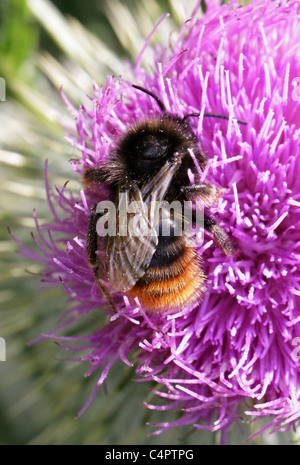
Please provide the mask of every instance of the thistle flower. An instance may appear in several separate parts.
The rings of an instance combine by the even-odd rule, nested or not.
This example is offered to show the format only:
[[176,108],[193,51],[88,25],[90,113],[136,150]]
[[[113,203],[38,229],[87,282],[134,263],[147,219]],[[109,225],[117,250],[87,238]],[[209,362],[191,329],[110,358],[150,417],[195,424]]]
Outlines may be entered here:
[[[268,417],[272,431],[288,429],[298,423],[300,414],[299,383],[299,363],[295,343],[299,339],[300,203],[300,181],[297,175],[300,160],[299,137],[299,100],[295,84],[300,73],[300,56],[297,50],[299,30],[299,2],[256,2],[238,9],[236,2],[208,10],[203,18],[196,20],[196,12],[183,26],[175,43],[167,47],[159,45],[152,50],[154,63],[151,75],[142,68],[142,53],[137,59],[135,68],[129,71],[135,82],[159,95],[169,112],[182,116],[200,111],[201,116],[192,122],[200,147],[210,161],[201,176],[226,190],[213,209],[222,224],[239,243],[241,254],[235,258],[226,258],[207,234],[198,254],[203,257],[207,279],[207,292],[198,302],[175,313],[159,315],[147,314],[137,301],[134,306],[121,293],[114,298],[117,312],[113,313],[96,287],[86,252],[88,219],[92,205],[108,196],[103,185],[96,194],[81,190],[79,197],[69,194],[66,185],[53,194],[45,175],[48,200],[54,222],[42,228],[35,217],[38,240],[34,238],[39,254],[23,247],[24,254],[45,264],[44,280],[51,284],[62,284],[72,305],[60,327],[42,338],[54,338],[66,349],[87,350],[87,354],[76,358],[91,365],[87,375],[97,371],[100,377],[90,398],[80,413],[87,409],[117,359],[135,368],[139,381],[157,383],[153,390],[159,404],[146,404],[148,408],[166,412],[165,422],[155,425],[155,435],[178,425],[192,425],[196,428],[222,431],[224,440],[231,424],[242,414],[243,418]],[[130,79],[109,77],[103,87],[94,82],[94,95],[90,97],[90,104],[75,108],[62,91],[62,96],[75,121],[76,132],[69,130],[67,138],[80,153],[79,158],[70,162],[79,178],[85,168],[101,165],[109,159],[118,139],[134,121],[158,112],[152,100],[132,88]],[[74,338],[61,335],[65,328],[92,312],[105,313],[109,319],[91,335]],[[229,122],[202,117],[205,111],[229,115]],[[240,127],[235,118],[248,122],[246,127]],[[181,412],[174,421],[170,420],[171,412]]]

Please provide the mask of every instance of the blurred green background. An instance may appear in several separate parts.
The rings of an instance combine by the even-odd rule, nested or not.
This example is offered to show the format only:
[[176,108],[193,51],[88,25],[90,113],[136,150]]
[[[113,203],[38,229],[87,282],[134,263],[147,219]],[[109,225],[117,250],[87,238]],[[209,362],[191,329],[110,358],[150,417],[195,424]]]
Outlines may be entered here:
[[[1,260],[0,277],[0,336],[6,340],[6,361],[0,362],[0,444],[166,444],[170,445],[191,444],[214,444],[219,442],[219,433],[195,431],[190,427],[176,428],[159,436],[148,436],[153,430],[146,422],[170,420],[171,413],[151,412],[143,406],[143,401],[151,402],[150,386],[143,383],[133,383],[134,371],[122,364],[116,364],[108,378],[106,388],[99,391],[92,405],[80,419],[74,419],[87,399],[96,382],[99,372],[87,379],[83,376],[89,365],[61,360],[69,355],[49,339],[29,347],[27,342],[56,327],[58,319],[67,308],[66,296],[61,288],[41,288],[39,281],[24,269],[36,274],[43,268],[14,252],[17,248],[7,232],[7,224],[22,242],[32,247],[30,232],[34,230],[32,212],[35,207],[40,221],[47,222],[51,217],[46,201],[43,174],[45,159],[49,160],[49,178],[51,185],[62,186],[68,178],[71,191],[79,192],[79,182],[67,163],[74,154],[74,149],[65,140],[61,122],[70,120],[70,116],[61,100],[59,89],[61,85],[77,107],[92,90],[92,78],[101,84],[109,74],[123,74],[126,60],[133,62],[157,21],[167,12],[171,13],[153,37],[153,41],[167,41],[171,29],[177,30],[194,7],[195,0],[141,0],[90,0],[86,3],[79,0],[0,0],[0,75],[6,82],[5,100],[0,102],[1,227],[0,246]],[[255,443],[290,443],[295,439],[289,434],[259,437]],[[244,437],[239,427],[234,427],[229,437],[230,444],[241,444],[250,432],[249,425],[243,425]],[[72,334],[91,334],[95,329],[95,314],[86,319],[85,327],[73,328]],[[202,12],[206,6],[202,1]]]

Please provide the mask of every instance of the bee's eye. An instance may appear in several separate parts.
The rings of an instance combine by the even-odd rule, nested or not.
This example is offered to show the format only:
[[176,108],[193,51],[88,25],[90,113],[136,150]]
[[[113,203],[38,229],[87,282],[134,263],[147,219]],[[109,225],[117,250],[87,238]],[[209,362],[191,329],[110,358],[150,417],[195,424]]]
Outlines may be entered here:
[[142,142],[138,148],[141,154],[143,159],[148,160],[152,160],[163,157],[167,154],[169,146],[167,139],[153,136],[147,136]]

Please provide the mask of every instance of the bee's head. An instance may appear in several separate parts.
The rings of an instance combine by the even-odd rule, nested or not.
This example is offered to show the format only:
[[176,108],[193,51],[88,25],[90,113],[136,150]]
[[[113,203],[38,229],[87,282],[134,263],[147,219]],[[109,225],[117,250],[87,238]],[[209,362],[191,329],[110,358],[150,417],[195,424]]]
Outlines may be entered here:
[[131,179],[138,180],[146,176],[153,175],[168,161],[173,162],[179,157],[184,156],[191,141],[192,136],[191,132],[187,134],[181,123],[176,118],[165,114],[160,116],[140,122],[131,128],[129,130],[120,141],[117,153],[124,164]]

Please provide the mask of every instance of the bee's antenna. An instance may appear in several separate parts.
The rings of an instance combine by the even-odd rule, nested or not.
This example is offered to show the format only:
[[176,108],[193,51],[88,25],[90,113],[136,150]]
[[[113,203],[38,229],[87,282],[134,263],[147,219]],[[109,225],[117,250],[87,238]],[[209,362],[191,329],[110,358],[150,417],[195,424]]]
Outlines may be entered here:
[[[162,112],[166,113],[166,110],[164,105],[160,99],[155,94],[148,90],[140,86],[133,84],[131,86],[147,94],[153,98],[156,101],[160,108]],[[203,117],[211,117],[229,120],[229,117],[225,115],[216,114],[212,113],[204,113]],[[181,122],[185,122],[187,118],[192,117],[199,117],[201,113],[193,113],[185,115],[182,119]],[[236,121],[240,124],[247,125],[247,123],[241,120]]]
[[[225,115],[216,114],[212,113],[204,113],[203,117],[213,117],[222,119],[229,120],[229,117]],[[192,113],[184,116],[181,121],[183,122],[189,117],[199,117],[200,115],[200,113]],[[247,125],[247,123],[241,120],[237,120],[238,123],[240,124]]]
[[163,112],[167,112],[166,111],[164,104],[162,102],[155,94],[148,90],[140,86],[132,84],[134,85],[131,86],[149,95],[156,101],[160,108]]

